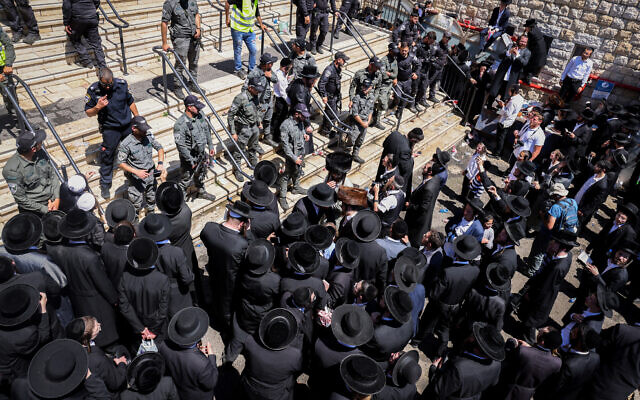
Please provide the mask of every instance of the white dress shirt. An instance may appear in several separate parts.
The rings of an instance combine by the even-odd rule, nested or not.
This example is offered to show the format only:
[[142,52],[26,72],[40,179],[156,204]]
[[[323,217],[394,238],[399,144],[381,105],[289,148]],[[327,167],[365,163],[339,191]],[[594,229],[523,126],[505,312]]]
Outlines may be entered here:
[[590,57],[586,61],[580,56],[575,56],[568,62],[561,76],[561,80],[563,80],[567,77],[574,79],[581,80],[581,87],[587,82],[593,67],[593,62]]
[[273,88],[275,96],[282,98],[289,103],[287,92],[288,84],[289,82],[287,77],[282,70],[279,69],[274,72],[277,78],[277,83],[275,83]]
[[584,183],[576,195],[574,199],[579,206],[581,201],[581,200],[584,194],[591,186],[599,181],[605,177],[605,175],[602,176],[598,178],[596,175],[593,175]]
[[499,121],[505,128],[512,126],[518,114],[526,100],[519,94],[515,94],[517,95],[512,96],[504,107],[497,112],[500,116]]

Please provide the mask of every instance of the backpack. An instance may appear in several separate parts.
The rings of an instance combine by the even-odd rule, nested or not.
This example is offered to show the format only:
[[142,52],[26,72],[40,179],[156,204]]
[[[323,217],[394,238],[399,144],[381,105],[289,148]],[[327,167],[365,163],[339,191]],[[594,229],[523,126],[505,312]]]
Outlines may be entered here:
[[574,207],[575,201],[568,201],[571,199],[564,199],[557,203],[561,207],[562,213],[558,219],[555,224],[555,231],[562,233],[566,232],[570,233],[577,234],[579,229],[579,222],[577,212],[577,205]]

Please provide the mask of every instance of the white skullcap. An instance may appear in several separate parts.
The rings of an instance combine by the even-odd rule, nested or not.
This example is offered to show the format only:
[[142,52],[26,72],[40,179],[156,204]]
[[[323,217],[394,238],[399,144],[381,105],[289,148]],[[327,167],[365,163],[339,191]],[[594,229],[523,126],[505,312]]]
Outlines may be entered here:
[[96,202],[95,197],[91,194],[87,192],[84,192],[78,199],[76,204],[77,208],[83,211],[91,211],[95,206]]
[[75,194],[79,194],[83,192],[86,188],[86,182],[85,178],[81,175],[75,175],[71,177],[67,180],[67,185],[70,191]]

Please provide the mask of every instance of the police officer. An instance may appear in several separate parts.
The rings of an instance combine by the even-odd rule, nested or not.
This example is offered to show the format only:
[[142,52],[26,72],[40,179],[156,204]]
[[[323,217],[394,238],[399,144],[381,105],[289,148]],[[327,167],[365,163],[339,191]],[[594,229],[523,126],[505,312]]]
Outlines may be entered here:
[[[260,114],[258,108],[260,95],[265,89],[260,78],[255,77],[248,80],[248,86],[246,91],[242,91],[234,98],[228,114],[228,125],[233,138],[237,143],[241,151],[247,151],[247,156],[249,161],[252,166],[256,165],[258,161],[258,140],[260,125]],[[238,166],[240,165],[242,158],[239,150],[234,145],[233,150],[233,156]],[[234,168],[235,179],[241,182],[245,180],[239,169]]]
[[[2,73],[0,73],[0,85],[4,85],[4,82],[8,75],[12,74],[12,66],[15,61],[15,51],[13,43],[6,32],[0,27],[0,66],[2,69]],[[3,90],[0,87],[0,91],[4,101],[6,109],[9,113],[13,113],[13,106]]]
[[351,122],[350,140],[353,145],[352,159],[360,164],[364,163],[364,159],[358,156],[359,151],[364,141],[367,128],[372,120],[372,113],[374,109],[375,99],[373,92],[373,83],[370,79],[366,79],[361,82],[359,92],[351,99],[352,105],[350,110]]
[[[329,24],[328,20],[329,12],[329,0],[316,0],[315,5],[311,17],[311,31],[309,39],[309,49],[314,56],[316,53],[323,54],[321,47],[323,45],[328,29]],[[335,13],[337,18],[337,16],[335,0],[330,0],[331,13]],[[316,34],[319,27],[320,31],[316,40]]]
[[206,117],[201,111],[204,107],[203,103],[199,101],[197,97],[193,95],[189,95],[184,99],[185,111],[182,116],[178,119],[174,125],[174,137],[179,155],[182,177],[180,183],[181,188],[185,194],[189,185],[193,182],[197,189],[198,197],[211,201],[215,200],[215,196],[206,192],[204,188],[204,183],[202,177],[193,177],[199,162],[204,157],[205,161],[209,156],[214,157],[215,151],[209,126],[205,119]]
[[397,84],[398,69],[396,57],[399,53],[399,49],[393,42],[388,45],[389,52],[382,60],[382,80],[378,97],[376,103],[374,114],[371,126],[381,129],[385,128],[380,119],[385,117],[386,113],[390,107],[390,102],[392,90],[392,86]]
[[[342,15],[348,15],[350,16],[355,14],[352,10],[357,10],[360,5],[358,0],[343,0],[338,13]],[[337,18],[336,24],[333,33],[334,38],[339,40],[339,32],[342,26],[342,22],[343,22],[341,18]],[[344,32],[347,33],[349,32]]]
[[[418,76],[421,66],[421,61],[414,55],[416,54],[410,52],[410,47],[408,43],[402,43],[400,49],[400,53],[397,58],[398,72],[398,87],[404,97],[412,97],[415,92]],[[400,100],[396,112],[396,117],[400,118],[400,113],[403,108],[408,106],[412,107],[412,111],[417,112],[413,101],[411,102]]]
[[447,62],[448,48],[449,39],[451,38],[451,34],[449,32],[445,32],[439,43],[432,45],[432,58],[429,73],[429,87],[430,91],[428,100],[433,102],[437,101],[435,96],[437,88],[442,76],[443,69]]
[[[372,82],[374,98],[377,100],[382,80],[382,61],[376,56],[371,58],[368,66],[356,72],[351,82],[349,94],[351,100],[356,94],[361,92],[361,86],[364,81],[368,79]],[[350,101],[349,108],[352,106],[352,101]]]
[[309,140],[309,136],[305,131],[304,121],[311,116],[305,104],[299,103],[294,107],[292,115],[283,122],[280,128],[282,143],[282,152],[285,157],[285,171],[279,177],[279,196],[278,201],[283,210],[288,210],[288,205],[286,198],[287,189],[289,180],[291,180],[293,185],[291,192],[294,194],[306,194],[308,191],[300,186],[300,180],[304,163],[303,159],[305,152],[305,147],[304,143]]
[[420,35],[420,28],[418,27],[418,23],[419,15],[415,12],[410,15],[410,19],[402,23],[398,28],[393,31],[392,36],[392,42],[398,45],[404,42],[408,43],[412,48],[418,44]]
[[83,37],[87,42],[94,53],[97,65],[100,68],[106,67],[105,58],[102,48],[100,35],[98,31],[99,19],[98,21],[97,9],[101,3],[97,0],[64,0],[62,5],[63,19],[65,30],[78,55],[78,64],[86,68],[93,68],[93,62],[82,42]]
[[312,66],[316,66],[316,62],[313,56],[306,52],[306,41],[303,39],[297,39],[293,41],[292,52],[289,58],[292,60],[293,67],[291,71],[294,77],[294,79],[299,78],[301,73],[305,66],[309,65]]
[[435,46],[436,40],[436,35],[434,31],[429,31],[423,39],[421,44],[418,47],[416,55],[421,60],[421,69],[419,75],[419,81],[416,99],[417,103],[425,107],[430,107],[426,101],[426,95],[429,83],[430,72],[434,54],[437,50],[437,46]]
[[[267,52],[261,55],[259,65],[250,71],[243,85],[242,91],[247,91],[250,80],[254,78],[260,81],[262,86],[264,86],[264,91],[259,95],[258,108],[265,143],[273,147],[277,147],[277,143],[273,141],[271,131],[271,123],[273,115],[273,90],[271,84],[277,82],[277,78],[271,69],[273,64],[279,59]],[[263,155],[264,151],[258,145],[259,153]]]
[[20,212],[31,212],[41,216],[49,211],[58,209],[59,201],[60,182],[45,152],[42,148],[42,143],[47,136],[43,130],[20,132],[16,141],[17,145],[17,152],[7,160],[2,172],[3,176],[6,181]]
[[295,0],[296,10],[296,38],[299,40],[305,40],[308,31],[310,26],[311,20],[311,14],[314,7],[314,0]]
[[[40,39],[38,24],[32,8],[29,3],[29,0],[0,0],[3,9],[7,20],[7,24],[11,29],[13,33],[12,41],[17,44],[21,39],[25,43],[31,45],[36,41]],[[26,36],[24,36],[25,27],[28,32]]]
[[[341,51],[335,53],[334,61],[327,66],[319,79],[317,88],[323,102],[326,106],[326,114],[331,117],[338,116],[341,100],[341,78],[342,68],[350,58]],[[320,129],[320,133],[327,134],[330,130],[331,126],[326,116],[324,116]],[[330,108],[332,112],[328,110]]]
[[[163,171],[164,151],[162,146],[149,131],[150,127],[143,116],[135,116],[131,122],[131,134],[120,143],[117,155],[118,166],[124,171],[128,181],[128,198],[134,205],[138,214],[142,210],[143,198],[147,201],[147,214],[154,211],[155,203],[156,170],[159,176]],[[154,148],[158,153],[158,166],[154,166],[153,153]]]
[[110,198],[110,190],[112,183],[113,164],[120,141],[131,133],[131,114],[138,117],[138,111],[126,81],[118,78],[114,79],[112,71],[108,68],[100,68],[99,73],[99,81],[90,86],[85,97],[85,112],[88,117],[98,116],[99,129],[102,134],[102,140],[100,158],[100,178],[101,196],[106,199]]
[[[185,64],[188,62],[189,66],[189,71],[193,78],[196,82],[189,81],[181,64],[176,59],[175,66],[176,72],[181,75],[183,82],[189,85],[190,91],[195,91],[195,84],[197,81],[197,74],[201,35],[201,18],[196,0],[164,0],[161,23],[162,47],[165,52],[170,48],[167,42],[167,30],[169,30],[173,48],[176,53]],[[174,92],[178,98],[184,99],[184,93],[182,89],[174,80]]]

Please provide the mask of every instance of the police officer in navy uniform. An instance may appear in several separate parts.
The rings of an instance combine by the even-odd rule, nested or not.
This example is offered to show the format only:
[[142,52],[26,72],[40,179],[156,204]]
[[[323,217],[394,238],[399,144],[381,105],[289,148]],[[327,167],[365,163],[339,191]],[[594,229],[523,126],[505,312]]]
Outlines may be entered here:
[[[341,103],[341,78],[342,68],[350,58],[341,51],[337,51],[333,62],[326,67],[321,76],[317,85],[318,91],[322,98],[324,104],[334,112],[327,111],[327,115],[330,117],[337,116],[341,107],[337,106]],[[330,123],[325,115],[320,130],[321,133],[326,133],[330,131]]]
[[314,7],[314,0],[296,0],[294,4],[297,6],[296,15],[296,38],[299,40],[305,40],[308,31],[310,26],[311,20],[311,14]]
[[408,43],[411,47],[412,50],[418,44],[420,36],[420,29],[418,25],[419,21],[419,15],[416,13],[412,13],[409,19],[400,25],[397,29],[393,31],[392,36],[392,42],[398,45],[404,42]]
[[[315,5],[311,17],[311,30],[309,38],[309,49],[314,56],[316,53],[323,54],[321,47],[323,45],[328,29],[329,24],[328,20],[329,12],[329,0],[316,0]],[[335,0],[330,0],[331,13],[337,14]],[[316,39],[316,34],[319,27],[320,31]]]
[[99,129],[103,139],[101,146],[100,163],[100,178],[101,196],[106,199],[110,198],[110,190],[112,183],[113,166],[118,146],[122,139],[131,134],[131,124],[132,116],[138,116],[138,111],[125,79],[114,78],[112,71],[108,68],[101,68],[99,72],[99,81],[90,86],[85,97],[85,112],[88,117],[98,116]]
[[82,39],[84,38],[89,46],[93,51],[98,68],[102,68],[106,67],[105,58],[98,29],[99,21],[97,11],[100,4],[100,0],[64,0],[62,6],[64,28],[78,55],[78,59],[77,64],[86,68],[93,68],[93,61],[87,51]]

